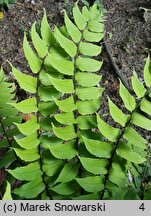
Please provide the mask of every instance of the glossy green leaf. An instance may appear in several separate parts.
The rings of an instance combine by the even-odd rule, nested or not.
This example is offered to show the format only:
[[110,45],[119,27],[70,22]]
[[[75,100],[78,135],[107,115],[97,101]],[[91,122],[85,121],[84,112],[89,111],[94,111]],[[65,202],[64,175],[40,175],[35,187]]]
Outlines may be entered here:
[[[5,82],[5,76],[4,78],[2,74],[2,76],[3,81],[4,82],[0,83],[0,87],[2,91],[3,89],[3,88],[7,88],[12,86],[14,84],[7,82]],[[9,88],[10,92],[12,92],[11,88],[10,90]],[[3,91],[3,92],[4,92],[5,91]]]
[[27,40],[26,33],[24,36],[23,47],[25,55],[26,58],[31,69],[33,73],[38,73],[40,71],[42,62],[39,58],[31,48],[28,41]]
[[41,177],[37,177],[36,179],[28,183],[24,184],[20,187],[15,189],[13,192],[15,194],[19,195],[21,197],[28,199],[36,198],[39,194],[45,190],[45,186]]
[[74,101],[73,96],[71,96],[63,100],[57,100],[55,97],[54,100],[56,104],[59,108],[61,110],[65,112],[69,112],[75,110],[76,108],[76,104],[75,106]]
[[[4,78],[2,79],[4,79],[2,83],[0,85],[1,90],[4,90],[2,89],[3,87],[6,88],[13,86],[13,84],[9,82],[5,82],[5,75]],[[10,91],[12,90],[10,89],[9,89]]]
[[13,200],[11,194],[11,186],[9,182],[7,180],[6,182],[7,184],[5,193],[4,194],[2,200],[7,200],[5,201],[12,200]]
[[120,187],[123,187],[126,183],[126,177],[121,166],[120,165],[120,164],[113,162],[112,165],[112,167],[109,174],[109,180]]
[[[41,144],[44,144],[46,146],[44,147],[48,149],[49,144],[50,146],[54,146],[60,144],[62,144],[62,140],[58,138],[55,136],[49,136],[49,138],[46,134],[42,134],[44,135],[41,135],[40,139],[39,137]],[[49,155],[49,160],[51,158]]]
[[17,115],[18,112],[17,109],[16,109],[13,107],[8,105],[8,106],[4,108],[5,107],[1,108],[1,104],[0,106],[0,114],[1,116],[5,116],[9,117],[12,116]]
[[90,13],[87,6],[84,6],[82,9],[82,13],[85,18],[86,21],[89,21],[89,17]]
[[59,43],[62,48],[70,55],[68,56],[74,57],[76,55],[77,49],[76,45],[70,40],[63,35],[56,26],[55,31],[55,35],[56,39]]
[[100,46],[95,45],[91,43],[81,42],[79,46],[79,50],[81,54],[89,56],[96,56],[100,54],[102,50],[102,47]]
[[85,87],[87,88],[78,87],[76,90],[78,98],[82,100],[90,100],[99,98],[101,96],[104,89],[99,87]]
[[55,115],[55,119],[59,122],[63,124],[66,124],[71,125],[76,123],[76,121],[74,117],[74,113],[72,112],[66,112],[68,113],[63,113],[57,114]]
[[52,124],[54,134],[59,138],[63,140],[69,140],[75,138],[77,135],[74,130],[74,129],[73,125],[71,125],[63,127],[56,127],[53,125]]
[[82,71],[92,72],[96,72],[96,71],[100,70],[101,67],[103,62],[89,58],[79,57],[81,56],[79,56],[76,61],[76,64],[78,68]]
[[3,168],[7,167],[8,166],[14,161],[16,160],[16,157],[13,150],[12,149],[10,150],[5,154],[3,156],[0,160],[0,169]]
[[0,100],[1,98],[0,103],[1,107],[4,103],[6,103],[13,99],[15,95],[13,92],[15,89],[13,85],[11,86],[6,86],[1,84],[0,89],[1,93]]
[[151,120],[140,114],[136,112],[135,112],[132,117],[132,122],[136,125],[149,131],[151,131]]
[[76,142],[73,141],[69,142],[65,144],[60,144],[53,146],[48,146],[48,147],[50,150],[52,154],[55,158],[62,159],[68,159],[68,160],[73,158],[74,157],[78,154],[78,151],[76,150],[75,143]]
[[37,78],[24,74],[17,70],[16,68],[12,67],[12,70],[15,77],[21,88],[31,93],[35,93],[36,92],[37,82]]
[[43,161],[43,171],[47,174],[45,175],[51,176],[55,175],[58,171],[62,164],[62,161],[58,159],[51,157],[48,159],[45,158]]
[[[39,78],[42,85],[46,86],[50,86],[52,84],[50,80],[48,78],[47,74],[50,74],[46,71],[44,70],[42,70],[39,75]],[[59,74],[58,72],[57,76]],[[47,57],[48,57],[48,56],[47,55]]]
[[45,86],[40,86],[38,89],[38,94],[41,100],[45,102],[52,101],[53,101],[53,97],[58,98],[61,96],[61,93],[57,91],[54,87],[55,86],[47,86],[43,87]]
[[[135,188],[131,187],[129,187],[127,192],[125,193],[124,200],[139,200],[140,199],[137,192]],[[145,200],[145,196],[143,199]]]
[[86,29],[85,29],[83,33],[83,37],[86,41],[91,42],[98,42],[102,40],[104,36],[104,33],[98,33],[92,32]]
[[19,139],[16,137],[14,137],[14,138],[19,145],[21,147],[26,149],[30,149],[35,147],[39,145],[40,142],[38,138],[37,137],[37,131],[33,133],[24,138],[20,139]]
[[7,92],[3,94],[2,90],[1,92],[0,105],[2,108],[5,102],[5,105],[7,103],[13,99],[15,95],[13,92],[13,94],[8,92],[5,88],[5,92],[6,90]]
[[4,127],[5,126],[12,126],[13,124],[13,122],[20,123],[22,121],[22,117],[20,116],[13,116],[11,117],[7,117],[6,119],[6,117],[1,120],[1,121]]
[[146,85],[150,87],[151,85],[151,65],[150,58],[150,54],[148,54],[148,56],[144,69],[144,78]]
[[97,115],[97,117],[98,127],[100,131],[104,136],[105,137],[109,140],[109,141],[114,142],[118,139],[118,137],[120,134],[120,130],[121,129],[115,128],[109,125],[104,121]]
[[98,110],[100,106],[101,103],[100,98],[99,96],[97,99],[86,101],[78,101],[77,103],[77,107],[78,111],[81,115],[85,115],[92,114]]
[[58,108],[56,104],[55,105],[54,101],[50,102],[40,102],[39,105],[39,109],[40,113],[44,116],[47,116],[51,114],[55,114],[53,113],[58,110]]
[[97,3],[96,1],[90,9],[90,20],[95,20],[102,21],[102,10],[101,12],[99,8]]
[[1,88],[0,86],[1,92],[1,102],[0,100],[1,103],[8,102],[8,100],[10,100],[14,98],[15,94],[12,92],[15,90],[15,86],[13,84],[10,86],[6,86],[1,84]]
[[84,72],[77,72],[75,76],[75,78],[79,85],[86,87],[90,87],[93,86],[98,85],[101,80],[102,77],[98,75],[90,73]]
[[91,193],[93,194],[83,195],[82,195],[78,197],[72,197],[72,200],[99,200],[99,193]]
[[43,18],[41,22],[41,34],[42,38],[48,46],[53,44],[55,40],[54,36],[49,25],[46,14],[46,10],[44,8],[44,13]]
[[40,128],[40,126],[37,122],[36,116],[32,116],[31,119],[26,122],[21,124],[15,123],[15,124],[18,128],[21,133],[25,135],[29,135],[34,133],[34,132]]
[[1,91],[0,100],[0,106],[2,110],[4,105],[4,104],[8,103],[10,101],[14,98],[15,94],[14,91],[16,90],[14,86],[15,85],[8,86],[2,85],[4,84],[3,82],[0,86],[0,93]]
[[124,143],[120,143],[120,145],[118,145],[118,147],[116,151],[117,154],[122,157],[129,161],[134,163],[136,164],[140,164],[146,161],[146,159],[141,157],[141,156],[133,151],[132,150],[128,145]]
[[149,184],[147,188],[147,189],[144,194],[144,200],[151,200],[151,186]]
[[48,51],[48,49],[45,43],[40,37],[36,30],[36,23],[35,21],[32,25],[31,32],[31,36],[33,44],[38,54],[41,58],[44,58],[46,55]]
[[146,90],[144,86],[138,78],[136,73],[135,70],[131,79],[132,83],[132,88],[133,86],[134,91],[138,98],[142,98],[144,95],[146,91]]
[[126,88],[122,83],[120,80],[120,96],[122,99],[126,108],[131,112],[134,110],[136,105],[134,97],[130,94]]
[[74,20],[77,26],[80,30],[84,30],[87,24],[86,20],[84,16],[80,11],[78,5],[77,4],[77,2],[73,8],[73,14]]
[[72,195],[70,194],[74,193],[75,189],[74,184],[71,182],[67,182],[69,183],[61,183],[54,187],[50,188],[51,190],[59,194],[64,195]]
[[52,117],[47,116],[49,117],[44,118],[43,117],[40,121],[41,130],[44,132],[52,132],[50,133],[54,132],[52,130],[52,124],[55,124],[56,126],[60,126],[60,122],[59,124],[52,115]]
[[103,182],[104,176],[89,176],[91,177],[80,178],[76,178],[76,180],[78,183],[85,191],[93,193],[93,192],[97,192],[104,189],[104,185]]
[[78,172],[78,168],[76,163],[69,163],[65,164],[56,181],[54,182],[56,183],[61,182],[63,183],[68,182],[74,179]]
[[[68,59],[69,57],[68,53],[61,47],[57,44],[59,43],[55,43],[54,45],[53,43],[53,46],[50,50],[49,52],[52,57],[58,60]],[[48,61],[46,56],[45,63],[47,63],[49,65],[48,63],[49,59],[48,57]]]
[[99,22],[95,20],[92,20],[88,22],[88,29],[93,32],[103,33],[104,31],[104,24]]
[[7,170],[9,173],[17,179],[23,181],[23,180],[30,181],[34,180],[38,177],[36,176],[42,176],[43,173],[42,172],[40,169],[40,165],[39,162],[34,162],[22,167],[19,167],[13,170]]
[[150,115],[151,115],[151,102],[149,101],[145,98],[144,97],[140,104],[140,109],[144,112],[145,112]]
[[59,59],[59,60],[50,55],[49,56],[51,65],[58,71],[63,74],[68,75],[73,75],[74,73],[74,66],[73,62],[62,59]]
[[44,192],[42,192],[41,196],[41,200],[50,200],[50,198],[45,190]]
[[[115,184],[110,181],[107,181],[106,187],[108,191],[112,191],[112,196],[114,200],[124,200],[125,192],[125,188],[123,191],[123,188],[119,187]],[[111,196],[107,197],[107,198],[111,198],[109,197]],[[125,182],[124,187],[126,184]],[[116,179],[116,176],[115,177]]]
[[109,143],[101,141],[91,139],[85,138],[87,137],[82,137],[87,150],[92,154],[98,157],[109,158],[111,157],[111,153],[113,149],[114,145],[111,143]]
[[[14,96],[13,91],[14,93],[15,88],[16,89],[14,84],[12,82],[12,84],[4,82],[0,85],[1,95],[1,101],[5,99],[7,99],[7,102],[10,97],[11,100]],[[8,99],[6,98],[5,97],[5,96],[9,97]],[[4,102],[6,102],[5,100]]]
[[36,112],[38,111],[36,99],[37,98],[33,97],[22,101],[18,103],[8,103],[13,106],[18,110],[21,112],[26,113]]
[[64,17],[66,27],[69,34],[73,40],[74,42],[78,43],[80,40],[82,35],[78,28],[75,26],[69,18],[66,12],[65,13],[65,19]]
[[93,128],[96,128],[97,127],[96,116],[78,116],[77,118],[77,122],[78,126],[81,130],[85,130]]
[[8,128],[10,129],[6,131],[7,137],[11,139],[12,137],[18,135],[19,133],[18,129],[15,127],[13,128]]
[[126,127],[125,132],[123,136],[123,137],[133,145],[138,146],[140,148],[141,148],[145,149],[146,147],[147,141],[142,137],[131,127]]
[[91,158],[79,157],[80,161],[82,165],[87,171],[96,175],[98,174],[102,175],[107,173],[107,170],[108,160],[104,159]]
[[126,122],[128,121],[129,115],[124,114],[110,99],[108,96],[108,101],[110,113],[115,122],[116,122],[122,125],[123,126],[125,126]]
[[52,83],[55,88],[59,91],[63,93],[74,93],[74,89],[73,80],[71,79],[58,79],[51,77],[53,76],[48,75],[48,77]]
[[[0,150],[4,148],[8,148],[9,146],[8,140],[5,138],[3,138],[0,142]],[[1,129],[0,127],[0,131],[1,133]]]
[[15,152],[18,157],[27,162],[31,162],[36,160],[40,158],[40,156],[38,152],[38,148],[36,147],[34,148],[25,150],[17,148],[12,148]]

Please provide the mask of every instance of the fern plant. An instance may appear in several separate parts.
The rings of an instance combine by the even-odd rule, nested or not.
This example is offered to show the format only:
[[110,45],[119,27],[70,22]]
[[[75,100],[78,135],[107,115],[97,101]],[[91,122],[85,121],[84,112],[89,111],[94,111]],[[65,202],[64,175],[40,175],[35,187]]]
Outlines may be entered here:
[[[95,113],[100,105],[100,99],[103,89],[97,86],[102,77],[94,73],[101,68],[102,63],[90,57],[97,56],[101,51],[101,47],[91,43],[100,41],[103,37],[103,30],[102,15],[95,4],[89,11],[85,6],[81,12],[76,4],[73,10],[73,16],[76,24],[73,24],[65,12],[65,27],[60,29],[56,27],[53,34],[48,24],[45,12],[41,25],[41,38],[37,33],[35,27],[36,23],[33,24],[31,31],[31,36],[34,47],[38,54],[38,57],[30,46],[25,34],[23,46],[25,54],[34,76],[23,74],[12,66],[13,73],[21,88],[33,94],[32,97],[21,102],[11,104],[22,113],[32,113],[31,119],[22,124],[15,123],[17,127],[23,135],[23,138],[14,137],[20,148],[13,148],[17,156],[27,164],[13,170],[8,170],[16,179],[23,181],[23,185],[12,192],[22,198],[47,198],[51,199],[60,198],[75,194],[77,196],[81,195],[81,186],[79,182],[83,174],[83,169],[80,158],[85,152],[80,145],[80,140],[83,133],[88,136],[92,128],[96,128],[96,117]],[[92,133],[98,137],[98,134]]]
[[[107,123],[97,114],[97,119],[98,127],[100,131],[107,140],[109,142],[101,143],[98,140],[98,144],[103,146],[106,145],[110,151],[108,151],[109,155],[107,156],[108,160],[108,164],[106,168],[106,173],[103,182],[104,188],[101,192],[100,198],[103,199],[110,197],[110,196],[114,199],[122,199],[126,198],[131,199],[131,196],[124,192],[130,189],[135,199],[139,199],[138,195],[137,190],[138,185],[135,184],[135,180],[139,175],[142,171],[142,167],[137,164],[142,164],[147,167],[150,167],[149,162],[150,155],[147,152],[148,147],[147,142],[136,130],[135,125],[150,132],[151,128],[151,119],[150,121],[151,109],[150,111],[151,105],[150,99],[151,93],[151,80],[150,59],[149,55],[145,65],[144,72],[144,77],[145,83],[143,85],[138,78],[135,72],[134,73],[132,78],[131,78],[133,90],[134,90],[136,98],[132,96],[120,81],[120,96],[128,113],[126,114],[123,112],[108,98],[108,102],[111,118],[117,123],[122,127],[120,128],[116,128],[111,126]],[[92,140],[85,139],[85,144],[89,149],[89,145]],[[125,180],[128,179],[131,184],[134,183],[133,187],[127,187],[126,184],[129,183]],[[102,152],[100,155],[94,154],[97,156],[101,157]],[[92,153],[92,149],[88,150]]]
[[[151,77],[150,70],[150,59],[148,58],[145,68],[144,75],[146,86],[141,83],[135,73],[132,79],[133,88],[136,94],[136,100],[121,83],[120,86],[120,95],[124,103],[125,107],[129,113],[125,114],[108,98],[110,113],[112,117],[121,127],[115,128],[107,124],[97,113],[100,107],[102,93],[104,89],[99,86],[101,78],[98,72],[101,68],[103,61],[97,61],[95,57],[101,53],[102,47],[95,44],[103,38],[104,32],[103,15],[95,3],[89,10],[85,5],[80,12],[77,2],[73,9],[74,24],[69,18],[66,12],[64,16],[66,25],[60,28],[55,27],[54,32],[50,29],[45,12],[41,23],[41,35],[38,34],[35,27],[36,23],[33,24],[31,30],[31,36],[35,51],[31,47],[25,33],[23,44],[24,52],[27,60],[32,72],[32,75],[23,74],[11,65],[13,73],[21,88],[30,93],[31,97],[18,103],[10,103],[20,112],[30,115],[30,119],[23,123],[14,122],[21,134],[13,136],[18,145],[11,147],[23,164],[14,169],[8,169],[7,172],[20,182],[20,185],[11,192],[14,199],[114,199],[126,199],[127,195],[125,192],[129,189],[128,176],[130,182],[131,172],[136,179],[142,168],[140,164],[147,163],[146,158],[147,141],[137,132],[133,125],[137,125],[147,130],[150,130],[151,120],[143,115],[140,110],[150,116],[150,100],[149,102]],[[7,182],[7,188],[4,199],[11,198],[10,193],[10,186]],[[133,184],[131,188],[136,191]]]
[[[2,170],[6,167],[13,166],[13,164],[16,160],[16,157],[13,150],[11,148],[16,145],[15,141],[13,140],[13,136],[17,135],[19,132],[18,130],[13,123],[13,121],[15,121],[19,123],[21,122],[21,118],[22,117],[18,116],[18,112],[15,108],[8,104],[14,101],[15,93],[15,85],[12,83],[7,82],[2,68],[0,70],[0,93],[1,91],[0,98],[0,149],[1,153],[0,158],[0,169]],[[3,185],[4,184],[0,185],[2,187]]]

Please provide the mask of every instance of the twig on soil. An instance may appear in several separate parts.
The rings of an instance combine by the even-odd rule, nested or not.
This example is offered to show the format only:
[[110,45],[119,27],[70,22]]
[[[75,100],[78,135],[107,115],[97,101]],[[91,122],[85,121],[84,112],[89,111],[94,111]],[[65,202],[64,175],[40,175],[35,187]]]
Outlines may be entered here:
[[103,44],[104,47],[107,54],[108,59],[109,57],[110,63],[117,77],[119,77],[123,84],[131,94],[134,94],[134,92],[130,86],[129,87],[127,80],[126,82],[126,77],[124,76],[123,75],[121,71],[118,67],[116,63],[117,62],[115,62],[110,50],[111,50],[109,46],[107,41],[109,40],[104,39],[102,44]]

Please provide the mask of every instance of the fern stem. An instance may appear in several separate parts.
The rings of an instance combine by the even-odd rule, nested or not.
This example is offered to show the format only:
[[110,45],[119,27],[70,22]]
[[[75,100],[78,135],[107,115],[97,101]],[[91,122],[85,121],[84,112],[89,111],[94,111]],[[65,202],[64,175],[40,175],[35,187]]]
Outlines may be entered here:
[[[10,147],[11,148],[12,147],[12,143],[14,139],[13,136],[11,140],[9,138],[6,132],[5,127],[2,122],[2,117],[0,117],[0,124],[2,128],[4,136],[5,136],[7,140],[9,145],[8,149],[8,151]],[[18,162],[20,165],[24,165],[23,161],[19,158],[15,151],[13,151],[14,153],[15,158]],[[6,169],[5,172],[7,173]]]
[[[45,186],[46,195],[48,196],[51,201],[51,195],[50,197],[48,186],[45,180],[45,174],[43,168],[43,164],[41,152],[41,144],[39,144],[38,149],[38,150],[40,157],[39,162],[40,166],[40,170],[41,170],[43,174],[42,175],[42,180]],[[48,54],[42,59],[42,62],[41,67],[37,74],[37,84],[35,96],[36,98],[37,107],[39,107],[40,99],[38,94],[38,90],[40,85],[40,81],[39,76],[40,72],[44,69],[44,64],[45,58],[46,58]],[[40,124],[40,120],[41,116],[39,109],[36,114],[37,122],[39,124]],[[41,133],[40,128],[38,131],[37,129],[37,137],[39,140]],[[48,50],[49,52],[49,49]]]
[[114,157],[116,153],[116,151],[118,147],[120,140],[122,139],[126,129],[129,125],[130,124],[134,113],[138,110],[143,99],[149,95],[151,88],[147,88],[147,90],[143,97],[141,99],[140,98],[136,104],[136,106],[134,110],[132,112],[129,119],[127,121],[125,125],[121,130],[121,132],[116,142],[114,142],[115,147],[112,152],[111,155],[110,159],[109,160],[109,164],[107,168],[108,172],[106,173],[104,183],[104,188],[102,192],[101,190],[101,194],[100,199],[103,200],[104,194],[106,189],[106,185],[109,178],[110,169],[111,169]]
[[[74,104],[78,103],[77,102],[78,97],[77,96],[76,94],[77,82],[75,78],[76,72],[77,72],[76,63],[76,59],[78,58],[79,54],[79,45],[81,41],[77,44],[77,51],[76,55],[74,59],[74,71],[73,82],[75,93],[73,95],[74,100]],[[76,142],[76,146],[79,153],[79,145],[80,145],[78,141],[78,133],[79,127],[78,129],[78,124],[76,124],[78,123],[74,124],[74,128],[76,135],[77,133]],[[78,174],[79,178],[83,177],[82,176],[82,167],[79,159],[77,156],[78,161],[80,165],[79,167]],[[74,117],[76,120],[79,115],[79,113],[77,109],[74,111]],[[83,195],[84,191],[82,187],[81,190],[81,195]]]
[[5,128],[2,122],[2,118],[0,116],[0,122],[3,132],[3,133],[5,136],[8,142],[10,148],[11,146],[12,148],[12,142],[7,135]]
[[[81,31],[82,37],[81,35],[81,39],[77,44],[77,51],[76,55],[73,60],[74,66],[74,72],[73,79],[74,91],[75,91],[73,95],[74,100],[74,104],[76,104],[78,99],[77,95],[76,94],[76,89],[78,85],[77,84],[77,80],[76,82],[75,76],[77,72],[77,70],[76,61],[79,55],[80,55],[79,46],[83,39],[83,33],[85,29],[84,30]],[[75,132],[77,135],[76,140],[76,144],[78,152],[80,151],[79,147],[80,145],[78,137],[78,133],[79,127],[78,129],[78,124],[76,124],[78,123],[74,124],[74,128]],[[77,156],[77,159],[80,165],[79,167],[78,174],[79,178],[82,178],[82,172],[83,174],[82,170],[83,171],[80,160]],[[74,117],[76,120],[79,115],[80,115],[77,109],[74,112]],[[81,195],[85,194],[84,193],[84,190],[81,186]],[[86,28],[88,26],[84,27]]]

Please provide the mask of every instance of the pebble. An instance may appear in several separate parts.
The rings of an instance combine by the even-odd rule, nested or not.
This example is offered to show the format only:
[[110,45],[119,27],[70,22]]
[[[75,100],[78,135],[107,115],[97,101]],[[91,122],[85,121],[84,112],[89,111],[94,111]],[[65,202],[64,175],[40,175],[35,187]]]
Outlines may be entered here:
[[34,5],[36,4],[35,0],[25,0],[25,3],[30,3]]

